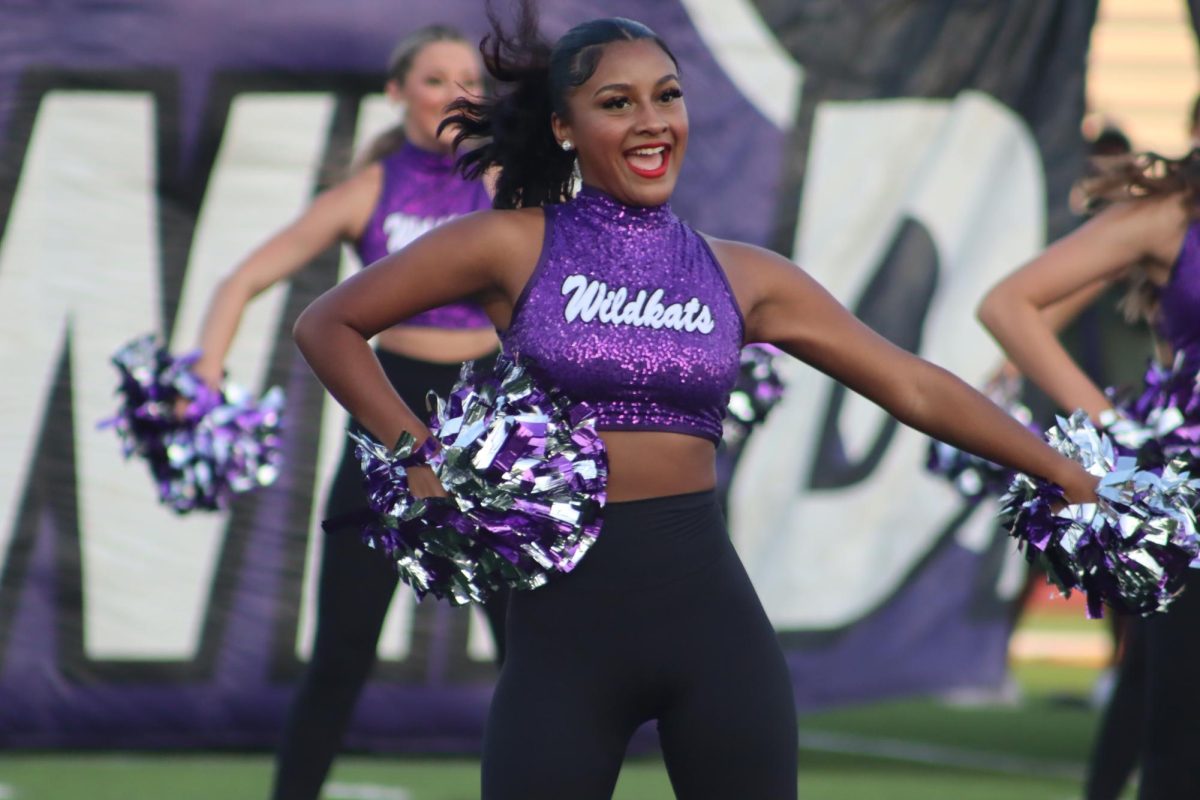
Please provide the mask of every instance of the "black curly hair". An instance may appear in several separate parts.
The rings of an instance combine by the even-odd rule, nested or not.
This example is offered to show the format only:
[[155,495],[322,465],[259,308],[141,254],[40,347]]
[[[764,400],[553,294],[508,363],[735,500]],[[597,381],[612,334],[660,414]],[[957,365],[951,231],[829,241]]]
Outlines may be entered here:
[[564,202],[571,196],[575,154],[561,149],[551,130],[551,114],[569,120],[567,97],[570,91],[586,82],[596,70],[605,45],[615,41],[652,40],[677,64],[673,53],[655,32],[641,23],[623,18],[596,19],[573,27],[552,45],[540,34],[535,0],[520,0],[515,31],[507,32],[489,1],[486,11],[492,30],[479,45],[486,68],[500,88],[493,97],[481,99],[460,98],[448,107],[453,113],[442,122],[442,126],[457,126],[455,148],[470,140],[481,140],[483,144],[460,155],[457,165],[467,178],[477,178],[493,167],[499,167],[494,208],[531,207]]

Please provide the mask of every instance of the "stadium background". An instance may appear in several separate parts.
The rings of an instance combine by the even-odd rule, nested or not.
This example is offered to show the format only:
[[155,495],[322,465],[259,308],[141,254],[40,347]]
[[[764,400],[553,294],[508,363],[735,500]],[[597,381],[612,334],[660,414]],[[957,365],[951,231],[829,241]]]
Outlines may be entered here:
[[[302,0],[280,7],[166,0],[158,3],[11,3],[0,7],[0,337],[9,385],[0,414],[0,745],[19,748],[258,748],[271,746],[311,639],[316,526],[344,422],[296,355],[287,333],[303,304],[356,266],[348,253],[329,251],[291,285],[274,289],[252,307],[228,364],[233,378],[250,386],[283,385],[289,393],[288,472],[275,486],[240,500],[228,515],[178,518],[155,505],[141,465],[122,462],[111,435],[94,426],[113,406],[110,353],[136,334],[156,329],[178,350],[190,347],[211,286],[244,252],[292,216],[353,149],[393,120],[376,91],[390,45],[409,30],[438,20],[481,34],[479,2],[325,4]],[[680,57],[694,134],[674,207],[706,233],[764,244],[792,257],[879,331],[977,383],[994,367],[997,353],[969,313],[982,289],[1076,223],[1066,207],[1067,188],[1082,167],[1086,76],[1092,76],[1092,106],[1122,124],[1138,146],[1178,151],[1185,145],[1183,118],[1195,87],[1195,40],[1186,3],[1105,2],[1098,25],[1094,2],[927,3],[670,0],[656,3],[562,1],[544,8],[550,34],[599,14],[638,17],[663,34]],[[1007,672],[1011,606],[1024,572],[984,506],[970,507],[920,469],[925,441],[805,366],[789,364],[790,395],[740,456],[729,498],[732,533],[787,648],[802,711],[957,689],[1000,687]],[[479,620],[401,594],[381,642],[381,665],[350,735],[352,748],[470,753],[476,746],[490,685],[490,646]],[[1078,347],[1109,353],[1132,342],[1102,313],[1073,333]],[[1109,356],[1094,365],[1118,378],[1124,359]]]

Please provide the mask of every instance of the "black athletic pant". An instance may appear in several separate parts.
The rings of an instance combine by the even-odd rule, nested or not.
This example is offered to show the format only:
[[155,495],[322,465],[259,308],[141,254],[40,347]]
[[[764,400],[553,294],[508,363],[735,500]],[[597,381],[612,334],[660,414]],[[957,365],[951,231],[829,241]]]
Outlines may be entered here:
[[[399,578],[394,565],[351,533],[325,534],[318,590],[317,625],[312,656],[292,703],[277,756],[273,800],[316,800],[350,721],[359,694],[376,661],[377,640]],[[377,351],[384,370],[403,399],[415,411],[423,416],[427,391],[435,390],[444,396],[458,377],[460,366],[423,362],[384,351]],[[351,443],[346,444],[325,510],[326,519],[366,508],[360,468]],[[505,597],[484,606],[497,647],[498,658],[503,660]]]
[[1174,800],[1178,798],[1200,798],[1200,658],[1200,572],[1190,570],[1183,592],[1164,613],[1133,621],[1114,692],[1104,713],[1091,756],[1086,789],[1087,800],[1112,800],[1119,797],[1135,765],[1141,765],[1140,800]]
[[1200,798],[1200,571],[1189,570],[1184,592],[1176,598],[1165,613],[1153,615],[1143,622],[1146,652],[1146,706],[1143,728],[1139,800],[1175,800],[1185,798]]
[[1121,795],[1139,761],[1146,704],[1146,640],[1143,619],[1130,616],[1127,623],[1125,638],[1113,690],[1104,710],[1089,759],[1085,793],[1086,800],[1117,800]]
[[677,797],[683,800],[789,800],[796,797],[798,735],[790,675],[773,629],[730,542],[713,491],[607,505],[600,537],[573,573],[556,577],[543,588],[512,593],[509,606],[508,649],[488,719],[482,768],[483,800],[598,800],[610,798],[629,739],[640,723],[656,718],[666,766]]

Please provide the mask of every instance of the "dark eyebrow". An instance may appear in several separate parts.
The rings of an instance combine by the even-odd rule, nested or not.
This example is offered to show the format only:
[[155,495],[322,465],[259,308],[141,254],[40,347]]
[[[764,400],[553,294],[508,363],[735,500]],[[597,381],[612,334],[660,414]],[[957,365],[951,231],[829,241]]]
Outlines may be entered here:
[[[615,83],[602,86],[594,92],[593,97],[607,90],[619,90],[628,91],[632,88],[629,84],[619,83]],[[671,80],[678,81],[678,76],[673,73],[668,73],[655,82],[656,87]]]

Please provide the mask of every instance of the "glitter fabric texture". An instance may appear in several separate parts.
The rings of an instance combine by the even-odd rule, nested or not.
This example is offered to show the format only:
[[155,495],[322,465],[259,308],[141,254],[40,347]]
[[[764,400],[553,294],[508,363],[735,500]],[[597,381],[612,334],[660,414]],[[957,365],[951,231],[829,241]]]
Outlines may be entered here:
[[546,234],[540,261],[514,309],[512,324],[502,335],[505,350],[577,401],[587,402],[597,415],[599,430],[671,431],[696,435],[718,443],[730,392],[737,380],[745,325],[720,265],[701,236],[680,220],[668,206],[630,207],[587,185],[571,203],[546,207]]
[[[482,182],[466,180],[454,172],[454,156],[425,151],[407,142],[382,161],[384,176],[380,196],[374,211],[355,248],[363,264],[367,265],[401,249],[417,237],[439,224],[460,215],[491,207],[491,201]],[[456,302],[417,314],[405,321],[404,325],[452,329],[491,327],[491,322],[481,308],[470,302]]]

